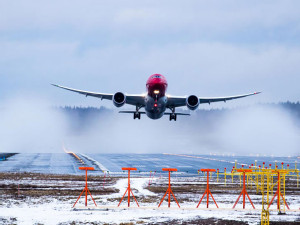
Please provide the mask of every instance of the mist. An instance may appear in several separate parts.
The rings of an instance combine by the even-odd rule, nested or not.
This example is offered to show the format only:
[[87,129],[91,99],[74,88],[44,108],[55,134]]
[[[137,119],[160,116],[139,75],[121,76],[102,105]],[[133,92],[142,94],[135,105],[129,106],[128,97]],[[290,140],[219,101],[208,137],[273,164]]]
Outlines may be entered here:
[[52,108],[46,100],[33,97],[16,97],[3,102],[2,102],[0,110],[0,122],[1,126],[0,131],[1,140],[0,145],[0,152],[56,152],[61,151],[61,148],[66,129],[66,120],[63,115]]
[[80,111],[72,108],[68,111],[55,107],[54,103],[42,98],[24,97],[13,98],[3,103],[0,109],[0,121],[1,127],[0,134],[2,138],[0,145],[0,152],[63,152],[63,146],[72,151],[86,153],[166,153],[205,154],[213,153],[219,154],[254,155],[272,155],[276,156],[299,155],[300,139],[300,132],[299,119],[295,118],[285,109],[279,106],[257,105],[235,109],[196,110],[190,117],[179,116],[176,122],[170,122],[167,116],[157,120],[152,120],[143,115],[141,120],[134,120],[130,114],[119,114],[118,109],[110,110],[105,108],[79,112]]
[[219,138],[220,144],[224,146],[224,150],[237,153],[261,155],[288,156],[295,155],[300,153],[300,135],[299,122],[289,114],[286,110],[279,106],[276,107],[272,106],[266,106],[258,105],[258,106],[246,108],[228,113],[220,125],[220,127],[216,133]]

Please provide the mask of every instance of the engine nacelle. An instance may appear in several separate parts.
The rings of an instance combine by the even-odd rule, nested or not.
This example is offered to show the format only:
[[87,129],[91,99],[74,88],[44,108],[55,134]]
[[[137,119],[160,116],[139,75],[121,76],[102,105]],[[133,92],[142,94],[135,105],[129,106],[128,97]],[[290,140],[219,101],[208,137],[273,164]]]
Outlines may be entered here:
[[126,97],[125,94],[122,93],[122,92],[118,92],[114,94],[113,97],[113,103],[116,107],[120,107],[124,105],[126,101]]
[[200,102],[199,101],[198,97],[194,95],[189,95],[191,96],[187,97],[186,102],[187,107],[191,110],[194,110],[198,108]]

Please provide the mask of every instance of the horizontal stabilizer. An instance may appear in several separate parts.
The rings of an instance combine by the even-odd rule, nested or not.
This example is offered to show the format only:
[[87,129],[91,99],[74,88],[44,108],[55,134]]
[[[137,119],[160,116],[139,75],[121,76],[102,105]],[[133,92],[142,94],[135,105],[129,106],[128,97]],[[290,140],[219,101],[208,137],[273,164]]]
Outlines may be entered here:
[[[119,111],[119,113],[136,113],[136,111]],[[139,111],[140,114],[147,114],[145,112],[141,112]]]
[[[180,115],[189,116],[192,114],[184,113],[174,113],[176,115]],[[169,112],[165,113],[163,114],[165,115],[170,115],[173,113],[167,113]]]

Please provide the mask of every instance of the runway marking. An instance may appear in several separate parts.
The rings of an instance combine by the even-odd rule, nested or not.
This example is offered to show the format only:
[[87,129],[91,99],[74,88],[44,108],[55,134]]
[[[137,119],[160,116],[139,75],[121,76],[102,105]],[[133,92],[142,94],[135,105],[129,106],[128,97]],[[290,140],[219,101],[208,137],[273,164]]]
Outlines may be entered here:
[[63,148],[66,153],[71,155],[77,159],[83,164],[85,164],[83,160],[78,156],[77,155],[77,154],[71,151],[69,151],[63,147]]
[[85,158],[90,161],[98,167],[103,173],[107,172],[111,173],[110,172],[107,168],[97,161],[90,157],[86,155],[81,153],[80,155],[84,157]]
[[[165,155],[170,155],[182,157],[192,158],[196,158],[200,159],[209,160],[223,162],[234,164],[236,163],[234,162],[220,159],[216,159],[204,157],[196,156],[188,155],[178,154],[166,153],[162,153]],[[248,166],[248,164],[243,163],[239,163],[237,162],[238,165]]]

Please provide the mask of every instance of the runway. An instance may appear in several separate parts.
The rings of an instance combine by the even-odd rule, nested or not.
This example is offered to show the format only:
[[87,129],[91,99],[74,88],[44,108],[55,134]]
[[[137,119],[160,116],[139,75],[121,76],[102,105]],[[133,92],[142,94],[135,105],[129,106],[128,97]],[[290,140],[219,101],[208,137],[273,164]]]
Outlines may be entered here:
[[290,164],[290,168],[294,168],[296,157],[264,157],[234,156],[206,155],[164,154],[86,154],[76,153],[82,160],[82,162],[77,159],[70,154],[64,153],[21,153],[9,157],[5,160],[0,161],[0,172],[28,172],[56,174],[82,174],[82,171],[78,170],[78,166],[92,166],[96,169],[93,173],[99,173],[108,172],[113,175],[127,175],[120,169],[123,167],[136,167],[138,171],[134,174],[140,175],[149,174],[150,171],[160,173],[163,167],[178,168],[178,175],[196,175],[198,169],[207,168],[220,169],[222,172],[226,167],[229,172],[235,164],[235,160],[237,160],[238,165],[248,167],[257,159],[257,165],[261,165],[264,161],[268,167],[270,163],[274,168],[274,164],[277,159],[277,164],[280,168],[282,161],[285,165]]

